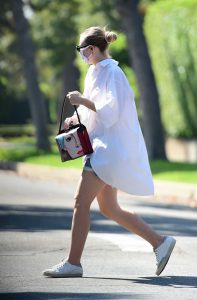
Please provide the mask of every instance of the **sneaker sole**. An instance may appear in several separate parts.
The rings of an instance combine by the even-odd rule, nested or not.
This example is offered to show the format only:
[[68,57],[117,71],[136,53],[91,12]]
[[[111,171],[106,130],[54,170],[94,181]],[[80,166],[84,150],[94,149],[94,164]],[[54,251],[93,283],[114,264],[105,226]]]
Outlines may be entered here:
[[79,278],[83,276],[83,274],[53,274],[45,272],[46,273],[43,273],[44,276],[56,278],[72,278],[77,277]]
[[167,255],[164,257],[159,266],[156,272],[156,275],[159,276],[165,268],[169,260],[171,255],[176,243],[176,242],[175,238],[172,242],[172,243],[169,248],[168,251]]

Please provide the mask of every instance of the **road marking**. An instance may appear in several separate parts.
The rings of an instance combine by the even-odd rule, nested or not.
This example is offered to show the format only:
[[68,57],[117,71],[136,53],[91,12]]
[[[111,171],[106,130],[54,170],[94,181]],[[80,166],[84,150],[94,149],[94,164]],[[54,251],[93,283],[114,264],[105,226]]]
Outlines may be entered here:
[[152,246],[147,242],[141,238],[140,237],[129,234],[121,234],[101,233],[94,233],[90,232],[89,235],[91,237],[100,239],[105,240],[112,243],[117,246],[124,252],[153,252]]

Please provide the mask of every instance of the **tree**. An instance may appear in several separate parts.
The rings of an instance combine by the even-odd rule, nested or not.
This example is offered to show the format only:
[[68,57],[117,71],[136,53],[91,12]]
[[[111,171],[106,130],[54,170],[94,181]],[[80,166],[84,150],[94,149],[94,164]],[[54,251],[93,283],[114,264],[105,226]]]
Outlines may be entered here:
[[37,71],[35,61],[35,53],[32,39],[30,34],[28,22],[24,15],[23,10],[23,4],[21,0],[10,0],[11,7],[14,19],[14,23],[16,32],[18,38],[19,54],[21,58],[23,64],[23,68],[24,78],[26,82],[27,86],[28,99],[29,101],[31,114],[32,116],[33,122],[36,128],[36,135],[37,145],[38,149],[48,150],[50,149],[50,145],[48,137],[47,126],[46,110],[43,97],[38,84],[37,75]]
[[129,53],[137,79],[140,96],[140,103],[143,116],[142,123],[143,132],[147,147],[150,159],[166,159],[164,143],[164,135],[161,121],[158,94],[155,79],[153,72],[146,42],[143,32],[141,15],[139,14],[138,7],[138,0],[116,0],[116,6],[119,13],[122,26],[127,38]]
[[[42,2],[38,0],[31,0],[29,4],[34,12],[31,22],[33,30],[34,38],[36,45],[39,50],[38,55],[40,57],[41,77],[43,76],[45,84],[49,84],[50,80],[54,82],[53,89],[51,89],[51,83],[47,93],[52,98],[57,100],[57,111],[60,112],[60,109],[64,95],[68,92],[74,90],[79,90],[79,80],[80,72],[75,64],[76,54],[76,50],[75,48],[78,32],[76,25],[76,16],[79,12],[79,0],[67,1],[58,0],[54,1],[46,0]],[[67,116],[73,113],[74,107],[67,100],[65,107],[65,115]],[[46,66],[52,70],[51,74],[44,73]]]

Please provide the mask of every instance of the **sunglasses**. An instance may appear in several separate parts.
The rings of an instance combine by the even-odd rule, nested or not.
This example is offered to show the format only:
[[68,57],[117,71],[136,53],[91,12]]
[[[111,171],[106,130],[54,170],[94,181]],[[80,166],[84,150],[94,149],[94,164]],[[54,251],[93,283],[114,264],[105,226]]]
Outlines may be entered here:
[[79,53],[80,51],[80,49],[82,49],[88,46],[89,45],[80,46],[79,44],[77,47],[76,45],[76,49]]
[[82,46],[76,46],[76,50],[79,52],[81,51],[79,50],[86,48],[90,46],[94,46],[92,45],[86,45]]

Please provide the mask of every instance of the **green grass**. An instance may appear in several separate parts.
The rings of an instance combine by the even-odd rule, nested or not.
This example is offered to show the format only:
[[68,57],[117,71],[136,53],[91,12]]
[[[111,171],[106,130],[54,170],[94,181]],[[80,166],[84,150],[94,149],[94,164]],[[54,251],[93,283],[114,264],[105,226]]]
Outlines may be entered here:
[[156,161],[152,161],[150,162],[151,166],[152,174],[153,172],[154,179],[165,180],[180,182],[195,183],[197,183],[197,164],[186,163],[172,162],[157,160]]
[[63,163],[62,164],[60,156],[58,153],[54,148],[51,152],[41,151],[36,150],[34,146],[30,148],[17,149],[19,148],[13,149],[0,149],[0,160],[7,161],[25,162],[34,164],[50,166],[63,168],[67,167],[71,167],[79,169],[81,169],[82,165],[82,160],[81,158],[70,161]]
[[[7,160],[21,162],[26,162],[34,164],[50,166],[62,168],[73,168],[82,169],[82,158],[77,159],[70,161],[62,163],[59,154],[57,147],[54,141],[54,137],[51,137],[52,148],[52,152],[45,152],[36,150],[34,139],[33,137],[23,137],[19,138],[6,139],[6,143],[7,142],[11,141],[14,148],[0,148],[0,160]],[[157,160],[150,162],[153,175],[154,179],[183,182],[193,183],[197,183],[197,164],[182,163]],[[0,139],[0,142],[5,142],[5,139]],[[28,145],[28,147],[24,147],[24,143]]]
[[82,167],[82,158],[75,159],[71,161],[69,161],[62,163],[61,160],[60,155],[55,152],[51,152],[53,153],[40,153],[37,155],[29,157],[26,158],[25,161],[26,162],[34,164],[44,165],[62,168],[71,168],[81,169]]

